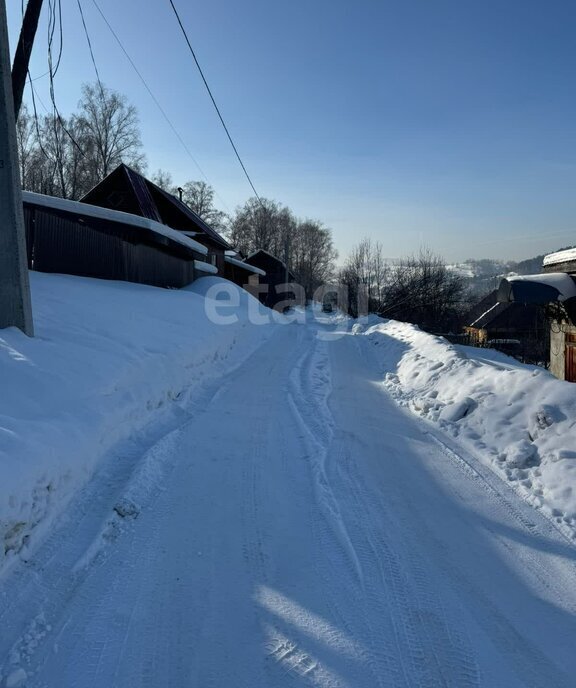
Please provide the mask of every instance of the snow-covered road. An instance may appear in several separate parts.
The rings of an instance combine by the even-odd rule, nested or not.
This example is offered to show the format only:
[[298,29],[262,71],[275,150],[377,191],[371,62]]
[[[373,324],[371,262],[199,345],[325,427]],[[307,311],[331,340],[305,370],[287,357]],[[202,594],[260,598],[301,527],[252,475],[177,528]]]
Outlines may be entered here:
[[0,597],[0,685],[60,688],[117,687],[272,688],[291,685],[367,687],[572,686],[576,685],[576,549],[544,516],[528,505],[484,465],[440,434],[439,430],[399,408],[387,393],[369,347],[358,336],[331,337],[327,325],[285,325],[231,375],[203,390],[163,428],[153,428],[123,446],[71,506],[60,527],[28,561],[16,564],[3,576]]

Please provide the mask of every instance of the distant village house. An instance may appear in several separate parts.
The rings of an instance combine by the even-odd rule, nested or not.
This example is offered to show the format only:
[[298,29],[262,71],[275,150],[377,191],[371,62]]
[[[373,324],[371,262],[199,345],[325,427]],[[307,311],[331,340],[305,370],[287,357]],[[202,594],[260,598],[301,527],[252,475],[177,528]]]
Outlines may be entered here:
[[502,280],[498,292],[498,300],[503,303],[530,304],[545,305],[549,321],[550,347],[550,371],[560,379],[576,382],[576,249],[569,249],[551,254],[544,258],[543,272],[539,274],[510,277]]
[[[305,305],[305,296],[302,289],[296,283],[296,278],[283,261],[265,250],[258,250],[246,258],[246,263],[261,270],[265,274],[260,279],[260,291],[259,296],[261,303],[272,309],[281,310],[297,305]],[[290,285],[287,289],[285,285]]]
[[468,313],[464,330],[471,345],[497,349],[514,356],[525,362],[538,363],[547,360],[548,352],[546,336],[548,324],[542,307],[537,305],[528,305],[512,302],[498,302],[498,290],[493,290]]

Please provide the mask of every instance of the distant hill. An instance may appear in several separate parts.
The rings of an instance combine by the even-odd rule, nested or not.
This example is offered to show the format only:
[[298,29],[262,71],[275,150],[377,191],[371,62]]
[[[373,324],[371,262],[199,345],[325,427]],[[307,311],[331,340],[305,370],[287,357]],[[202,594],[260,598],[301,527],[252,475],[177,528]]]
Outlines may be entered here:
[[541,272],[543,263],[544,254],[513,264],[512,271],[520,275],[533,274]]
[[[483,296],[499,286],[501,278],[510,274],[522,275],[540,273],[545,253],[522,261],[505,261],[490,259],[469,259],[461,263],[447,266],[452,270],[460,274],[467,282],[471,291],[479,296]],[[570,247],[564,247],[556,250],[563,250]]]

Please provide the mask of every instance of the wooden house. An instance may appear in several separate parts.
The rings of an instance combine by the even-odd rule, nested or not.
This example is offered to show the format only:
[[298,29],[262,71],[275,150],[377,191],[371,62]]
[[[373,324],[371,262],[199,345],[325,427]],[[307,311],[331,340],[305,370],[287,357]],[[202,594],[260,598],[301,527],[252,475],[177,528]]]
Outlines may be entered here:
[[216,272],[216,268],[206,261],[209,252],[206,246],[152,219],[88,204],[24,191],[23,204],[28,261],[28,268],[43,272],[59,273],[148,284],[154,286],[180,288],[190,283],[199,276]]
[[227,251],[224,258],[225,264],[224,277],[229,280],[240,286],[257,298],[259,295],[259,288],[260,280],[266,276],[266,272],[261,268],[246,263],[239,254],[233,251]]
[[165,225],[197,241],[208,249],[207,261],[215,267],[218,274],[249,290],[256,291],[261,271],[246,265],[234,258],[236,253],[228,242],[196,213],[177,197],[162,189],[139,173],[122,163],[81,199],[81,202],[122,211],[148,218]]
[[514,356],[526,362],[539,362],[545,360],[546,356],[545,336],[547,329],[547,323],[543,309],[536,305],[526,305],[510,302],[504,303],[498,301],[498,290],[493,290],[468,312],[467,321],[464,330],[471,345],[494,348]]
[[503,303],[530,304],[538,304],[545,307],[549,323],[550,353],[550,370],[557,378],[576,382],[576,248],[550,254],[544,258],[542,274],[519,276],[503,279],[498,290],[498,300]]
[[143,217],[175,229],[205,246],[208,250],[208,259],[217,269],[219,274],[224,275],[225,267],[225,252],[232,249],[231,245],[182,201],[159,187],[139,173],[122,163],[82,198],[80,202],[124,212]]
[[260,249],[246,258],[245,263],[258,268],[266,274],[260,276],[260,284],[259,297],[261,302],[270,308],[281,309],[296,305],[305,305],[305,298],[298,289],[284,288],[284,284],[296,284],[295,275],[289,270],[284,262],[267,251]]

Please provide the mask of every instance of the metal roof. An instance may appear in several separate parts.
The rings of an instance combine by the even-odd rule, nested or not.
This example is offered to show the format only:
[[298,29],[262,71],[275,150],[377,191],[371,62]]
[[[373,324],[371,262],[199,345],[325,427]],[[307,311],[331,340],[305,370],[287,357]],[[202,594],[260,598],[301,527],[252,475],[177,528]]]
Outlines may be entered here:
[[482,329],[492,322],[510,307],[510,303],[496,303],[492,306],[473,322],[468,326],[477,329]]
[[190,219],[193,223],[199,227],[202,232],[208,236],[214,241],[226,249],[232,249],[233,247],[215,230],[187,205],[175,196],[157,186],[148,180],[146,180],[147,184],[160,194],[176,207],[181,212]]
[[576,282],[572,276],[567,273],[541,273],[543,274],[515,276],[503,279],[500,284],[497,297],[499,302],[504,303],[516,302],[528,304],[544,304],[556,302],[562,302],[576,297]]
[[[122,163],[105,178],[85,195],[81,202],[85,199],[91,204],[106,187],[114,187],[115,179],[122,174],[126,180],[137,203],[139,212],[145,217],[181,232],[186,230],[190,224],[198,231],[200,238],[202,234],[224,249],[232,249],[231,245],[215,230],[190,208],[175,196],[162,189],[135,170]],[[181,223],[173,222],[162,216],[162,202],[182,219],[182,226],[174,226]]]
[[162,218],[148,188],[146,179],[141,175],[124,164],[123,169],[134,192],[144,215],[152,220],[163,223]]

